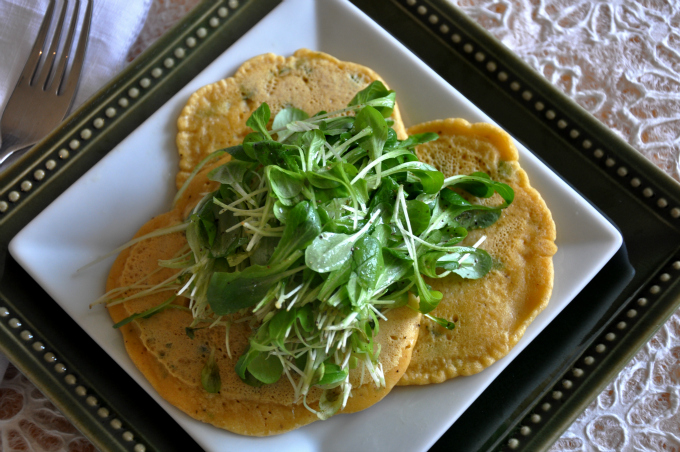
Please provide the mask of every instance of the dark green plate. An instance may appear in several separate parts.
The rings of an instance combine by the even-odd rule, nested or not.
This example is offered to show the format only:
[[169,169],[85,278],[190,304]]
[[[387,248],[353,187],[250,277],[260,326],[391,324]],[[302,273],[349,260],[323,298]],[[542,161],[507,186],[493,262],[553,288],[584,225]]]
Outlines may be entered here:
[[[624,236],[624,246],[579,295],[499,376],[433,447],[449,450],[546,450],[678,307],[678,301],[680,190],[676,183],[557,90],[456,9],[443,1],[407,0],[351,0],[357,6],[535,154],[614,223]],[[205,67],[240,38],[280,2],[271,0],[205,1],[65,122],[0,177],[0,349],[102,450],[193,450],[198,446],[111,358],[61,309],[7,253],[8,243],[23,227]],[[148,88],[138,89],[143,77],[149,80]]]

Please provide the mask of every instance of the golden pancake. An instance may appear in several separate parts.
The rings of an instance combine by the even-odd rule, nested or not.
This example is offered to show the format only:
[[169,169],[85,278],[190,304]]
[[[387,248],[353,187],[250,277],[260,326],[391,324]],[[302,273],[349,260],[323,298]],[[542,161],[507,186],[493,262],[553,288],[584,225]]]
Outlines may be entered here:
[[[194,418],[237,433],[255,436],[280,434],[319,419],[316,415],[305,408],[299,400],[294,400],[294,389],[285,375],[275,384],[256,387],[244,383],[235,372],[236,362],[247,347],[252,328],[247,322],[232,324],[229,334],[231,357],[227,353],[225,341],[225,328],[221,326],[196,330],[193,339],[188,336],[185,329],[193,321],[190,312],[180,309],[167,309],[146,319],[139,319],[121,327],[127,351],[133,361],[161,396]],[[343,412],[349,413],[364,409],[382,399],[392,388],[407,368],[419,331],[420,314],[405,307],[387,313],[388,321],[381,321],[376,343],[381,344],[380,360],[385,374],[385,387],[376,388],[368,377],[363,382],[359,371],[351,371],[352,394]],[[150,274],[143,284],[154,285],[172,276],[176,270],[164,268],[157,272],[159,259],[168,259],[187,244],[184,234],[180,232],[147,239],[132,246],[119,255],[112,268],[107,283],[107,290],[131,285]],[[138,236],[181,222],[192,199],[196,201],[210,184],[205,177],[210,168],[205,168],[191,183],[174,210],[151,220],[138,231]],[[165,301],[173,292],[167,291],[108,307],[115,323],[135,313],[142,312]],[[217,394],[210,394],[202,388],[200,373],[214,347],[223,389]],[[311,407],[317,409],[321,390],[311,390],[306,400]],[[178,298],[175,304],[184,306],[187,300]],[[134,293],[131,289],[125,295]]]
[[[497,181],[509,184],[515,191],[515,200],[492,228],[471,231],[464,244],[473,245],[482,234],[488,237],[483,246],[497,263],[492,271],[480,280],[464,280],[456,276],[427,281],[445,297],[432,315],[455,321],[457,327],[451,332],[405,306],[388,312],[386,320],[380,320],[377,338],[386,386],[378,388],[357,369],[349,372],[352,393],[342,413],[361,411],[382,399],[396,384],[427,384],[477,372],[503,356],[516,344],[528,325],[547,303],[552,289],[552,256],[555,252],[555,228],[548,210],[517,163],[517,152],[508,134],[489,124],[470,124],[463,120],[443,120],[410,128],[409,135],[435,131],[442,138],[418,147],[420,159],[442,171],[446,176],[484,171]],[[265,436],[283,433],[320,419],[303,404],[285,373],[276,383],[255,387],[242,382],[234,367],[249,346],[249,339],[258,326],[242,312],[223,317],[231,322],[229,327],[204,323],[194,325],[187,299],[178,296],[171,307],[147,318],[138,318],[120,328],[131,359],[162,397],[194,418],[242,435]],[[249,116],[265,101],[271,109],[271,120],[285,107],[295,107],[310,114],[343,109],[357,92],[381,77],[371,70],[353,63],[342,62],[326,54],[302,49],[289,58],[268,54],[256,57],[243,64],[233,77],[203,87],[191,96],[178,119],[177,144],[180,156],[180,170],[175,181],[180,188],[197,164],[215,150],[239,144],[253,130],[245,124]],[[188,248],[184,231],[143,240],[122,252],[114,263],[107,282],[107,290],[131,286],[123,295],[129,296],[140,290],[138,281],[148,286],[172,280],[178,270],[159,267],[158,260],[175,258]],[[229,160],[229,155],[216,162],[211,162],[188,183],[172,211],[151,220],[138,231],[137,236],[182,223],[202,196],[217,189],[219,185],[206,179],[209,171]],[[157,306],[177,292],[178,286],[108,307],[114,323]],[[221,385],[219,393],[209,393],[203,388],[201,373],[214,352]],[[305,400],[312,409],[319,410],[322,389],[312,387]],[[396,107],[393,127],[401,140],[407,136]],[[497,195],[482,203],[500,204]],[[187,327],[198,326],[188,334]]]
[[[341,61],[327,54],[301,48],[288,58],[271,54],[260,55],[245,62],[233,76],[201,88],[190,97],[177,121],[178,131],[176,140],[180,158],[180,170],[177,176],[177,187],[181,186],[195,166],[206,156],[216,150],[241,143],[246,135],[253,131],[244,124],[255,109],[265,102],[270,106],[272,120],[282,108],[295,107],[311,115],[323,110],[329,112],[345,108],[355,94],[373,81],[382,80],[373,70],[357,64]],[[396,107],[392,116],[395,122],[393,128],[401,139],[405,138],[405,130]]]
[[[447,177],[481,171],[490,175],[491,179],[506,183],[515,190],[515,198],[496,223],[489,228],[471,230],[463,244],[471,247],[483,234],[488,238],[481,246],[494,258],[496,265],[485,277],[475,280],[466,280],[454,275],[439,279],[428,280],[435,290],[443,292],[443,299],[432,314],[455,322],[455,327],[451,332],[426,318],[422,319],[419,337],[408,370],[398,385],[417,385],[442,382],[455,376],[475,374],[506,355],[522,336],[530,323],[548,304],[553,284],[553,268],[552,257],[556,251],[555,240],[555,226],[547,206],[536,190],[532,188],[526,174],[518,165],[518,154],[510,136],[499,128],[489,124],[471,124],[461,119],[448,119],[421,124],[408,129],[409,134],[432,132],[439,134],[440,139],[418,146],[417,151],[421,160],[436,167]],[[482,203],[499,205],[502,201],[495,195]]]

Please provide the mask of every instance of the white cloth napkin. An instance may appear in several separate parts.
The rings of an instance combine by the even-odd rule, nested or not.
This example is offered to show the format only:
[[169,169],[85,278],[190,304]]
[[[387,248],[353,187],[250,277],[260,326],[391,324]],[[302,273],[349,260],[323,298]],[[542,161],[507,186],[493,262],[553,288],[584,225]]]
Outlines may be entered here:
[[[88,0],[94,2],[90,34],[79,86],[73,108],[77,107],[91,96],[124,67],[129,50],[136,40],[144,24],[152,0]],[[0,0],[0,112],[4,109],[32,48],[41,23],[49,4],[49,0]],[[7,365],[7,358],[0,353],[0,382],[3,378]],[[80,18],[84,16],[87,0],[74,0],[82,2],[80,9]],[[68,18],[75,2],[71,0],[66,11]],[[61,8],[64,0],[57,0],[55,7]]]
[[[152,0],[88,0],[94,2],[90,35],[78,93],[74,103],[74,107],[84,102],[125,66],[127,53],[137,38],[144,23]],[[41,22],[49,4],[49,0],[0,0],[0,108],[3,109],[16,83],[35,40]],[[74,0],[81,1],[80,16],[83,17],[87,0]],[[61,7],[64,0],[56,0],[56,7]],[[67,11],[70,12],[75,2],[71,0]]]

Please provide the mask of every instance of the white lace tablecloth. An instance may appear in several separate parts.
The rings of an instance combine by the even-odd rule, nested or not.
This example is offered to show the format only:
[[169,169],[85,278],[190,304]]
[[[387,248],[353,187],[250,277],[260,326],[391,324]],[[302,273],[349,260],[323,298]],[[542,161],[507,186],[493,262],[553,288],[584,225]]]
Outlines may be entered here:
[[[678,160],[680,148],[680,3],[676,0],[605,1],[591,0],[453,0],[468,14],[562,91],[577,102],[672,177],[680,179]],[[680,312],[677,312],[660,330],[562,436],[550,451],[680,451]],[[0,406],[1,450],[51,450],[86,451],[94,449],[23,376],[11,367],[0,387]],[[130,61],[194,6],[198,0],[154,0],[145,27],[129,54]]]
[[[672,177],[679,180],[680,122],[680,3],[676,1],[652,0],[631,1],[565,0],[461,1],[457,3],[468,14],[556,86]],[[552,447],[550,451],[680,451],[680,310],[661,329],[607,387]]]

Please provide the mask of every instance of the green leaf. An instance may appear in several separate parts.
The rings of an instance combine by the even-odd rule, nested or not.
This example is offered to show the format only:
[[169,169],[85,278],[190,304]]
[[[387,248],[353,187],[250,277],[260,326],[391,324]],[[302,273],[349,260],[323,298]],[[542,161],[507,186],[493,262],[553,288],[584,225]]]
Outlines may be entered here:
[[281,239],[272,256],[269,265],[275,265],[284,260],[292,253],[297,250],[301,250],[308,246],[321,232],[321,220],[316,210],[307,200],[299,203],[287,213],[287,219]]
[[245,149],[253,155],[262,165],[266,166],[275,165],[288,170],[296,172],[300,171],[298,162],[299,156],[295,157],[294,155],[297,154],[297,147],[285,145],[275,141],[270,140],[268,141],[260,141],[251,143],[245,146]]
[[453,330],[455,327],[455,323],[446,319],[440,317],[432,316],[428,314],[425,315],[425,316],[436,323],[445,328],[449,330]]
[[285,337],[286,332],[294,323],[297,317],[297,310],[295,309],[289,310],[279,309],[270,320],[268,324],[269,336],[274,341],[282,341]]
[[[407,211],[413,235],[419,236],[429,227],[431,216],[429,207],[424,202],[416,200],[406,200]],[[399,215],[404,226],[407,229],[405,218],[403,210],[400,210]]]
[[318,235],[311,244],[305,251],[305,263],[311,269],[319,273],[326,273],[341,268],[345,262],[351,258],[353,245],[356,240],[355,236],[339,233],[333,233],[325,232]]
[[352,259],[347,259],[339,269],[331,271],[324,283],[317,297],[322,301],[326,301],[331,294],[339,287],[346,284],[349,280],[352,269]]
[[423,144],[430,141],[433,141],[439,138],[438,134],[431,132],[426,132],[426,133],[410,135],[407,139],[399,142],[397,147],[405,147],[410,148],[420,144]]
[[267,265],[270,261],[273,254],[280,241],[280,237],[261,237],[258,248],[256,247],[250,257],[250,264],[259,265]]
[[355,118],[354,116],[341,116],[341,117],[330,119],[322,123],[320,129],[324,135],[329,136],[333,136],[338,135],[352,129]]
[[370,211],[380,204],[386,203],[384,204],[394,205],[399,186],[390,176],[383,177],[379,188],[373,192],[370,202],[368,206]]
[[[390,176],[394,175],[395,179],[400,178],[403,180],[407,177],[409,172],[413,179],[421,184],[424,192],[433,194],[442,188],[444,181],[442,174],[430,165],[419,161],[410,161],[388,168],[384,169],[381,176]],[[368,176],[366,180],[373,180],[377,176]]]
[[502,197],[505,202],[505,206],[509,205],[514,200],[514,190],[506,184],[491,180],[488,174],[481,172],[476,172],[468,176],[453,176],[445,180],[445,186],[455,186],[463,189],[475,196],[485,198],[492,196],[496,192]]
[[287,217],[289,213],[292,208],[291,206],[287,206],[283,204],[277,200],[274,204],[273,208],[273,212],[277,220],[282,224],[287,224]]
[[271,141],[271,137],[268,132],[267,127],[271,114],[270,109],[267,103],[262,103],[251,115],[247,121],[246,120],[246,125],[255,131],[258,132],[267,139]]
[[271,188],[275,195],[281,200],[297,197],[303,190],[305,180],[304,176],[298,173],[281,168],[277,166],[272,165],[265,168],[265,174],[270,183]]
[[437,171],[423,170],[418,169],[414,169],[409,172],[418,179],[423,188],[423,192],[430,194],[434,194],[438,193],[441,189],[443,185],[444,180],[444,176],[441,172]]
[[212,170],[208,174],[208,179],[213,181],[232,186],[243,186],[246,175],[249,171],[252,171],[255,167],[252,163],[239,160],[232,160]]
[[240,161],[249,162],[258,162],[255,158],[247,153],[243,145],[241,144],[222,149],[219,151],[229,153],[232,157],[232,158]]
[[437,278],[439,277],[436,271],[438,266],[438,262],[437,262],[439,258],[446,255],[446,252],[442,251],[430,251],[423,254],[418,257],[418,267],[420,272],[426,276],[433,278]]
[[431,289],[424,281],[420,273],[414,274],[417,291],[420,299],[419,306],[420,313],[426,314],[435,309],[443,297],[442,293]]
[[229,211],[219,212],[219,205],[213,204],[213,212],[217,211],[216,215],[217,219],[217,235],[210,249],[210,253],[213,258],[221,258],[232,254],[240,247],[248,243],[248,239],[241,236],[241,230],[235,229],[227,233],[226,230],[237,224],[240,220]]
[[235,366],[235,370],[237,374],[242,380],[246,381],[247,377],[247,368],[248,366],[259,352],[253,348],[249,345],[245,351],[239,358]]
[[217,234],[217,228],[215,224],[215,219],[212,201],[208,201],[201,210],[199,214],[200,223],[203,231],[207,236],[207,247],[212,247],[215,241],[215,238]]
[[455,219],[459,224],[462,227],[468,230],[487,228],[496,222],[501,216],[501,209],[488,209],[480,210],[469,210],[457,216]]
[[366,106],[357,113],[353,131],[357,133],[367,127],[371,127],[372,133],[366,138],[361,141],[362,148],[366,149],[370,158],[374,160],[378,158],[382,155],[383,148],[388,136],[388,127],[382,114],[377,110],[370,106]]
[[193,340],[194,338],[195,340],[195,331],[206,328],[207,327],[185,327],[185,332],[188,337]]
[[313,165],[312,163],[317,159],[319,154],[325,151],[324,145],[325,147],[326,140],[323,132],[317,129],[317,130],[308,131],[303,133],[300,139],[300,144],[307,155],[307,169],[309,170]]
[[294,107],[287,107],[277,113],[272,124],[272,129],[280,129],[286,126],[292,122],[299,121],[309,118],[309,115],[304,111]]
[[[486,275],[491,269],[493,265],[493,260],[489,254],[484,250],[478,248],[466,247],[460,247],[454,252],[448,253],[437,260],[437,265],[445,270],[449,270],[467,279],[478,279]],[[466,255],[469,255],[464,259],[462,258]]]
[[440,192],[441,200],[431,223],[430,229],[438,229],[446,227],[462,227],[469,229],[488,227],[500,218],[502,207],[491,207],[471,204],[460,195],[449,189],[445,189]]
[[312,304],[307,304],[300,308],[297,309],[297,318],[299,321],[301,326],[305,332],[311,332],[314,330],[315,322],[315,318],[313,313]]
[[[272,124],[272,129],[275,130],[284,129],[290,123],[307,119],[310,116],[302,110],[292,107],[287,107],[277,113]],[[294,133],[288,129],[277,132],[278,136],[277,137],[279,142],[282,142]]]
[[399,142],[398,138],[396,133],[392,127],[391,127],[389,128],[388,129],[388,134],[387,139],[384,146],[384,149],[387,150],[395,149],[397,146]]
[[216,315],[225,315],[237,312],[241,309],[247,308],[255,305],[265,297],[272,286],[281,279],[288,276],[285,272],[302,254],[301,250],[291,254],[291,256],[277,264],[265,266],[253,265],[240,272],[214,272],[209,281],[207,293],[207,299],[211,308]]
[[340,366],[329,361],[325,361],[324,364],[324,372],[323,376],[316,384],[317,386],[324,387],[324,386],[329,389],[334,386],[343,381],[346,380],[348,373],[341,368]]
[[380,242],[376,239],[368,235],[365,235],[357,241],[354,247],[353,256],[354,262],[356,266],[356,273],[358,278],[358,282],[364,287],[368,289],[374,289],[383,266],[382,248]]
[[201,372],[201,382],[204,389],[209,393],[218,393],[221,388],[221,381],[218,367],[215,358],[215,350],[213,347],[208,359]]
[[385,289],[395,283],[409,277],[413,274],[413,261],[406,256],[395,252],[387,248],[382,248],[383,260],[383,270],[380,274],[377,281],[375,291],[380,291]]
[[269,355],[263,352],[259,352],[250,362],[247,369],[254,378],[265,384],[272,384],[279,380],[283,372],[283,366],[279,358],[274,355]]
[[314,189],[315,199],[319,202],[323,203],[331,201],[338,198],[345,198],[349,197],[350,193],[345,186],[339,186],[335,188],[325,189]]
[[159,312],[163,311],[165,309],[176,299],[176,295],[173,295],[166,300],[162,303],[154,307],[148,309],[142,312],[134,314],[114,324],[112,328],[119,328],[129,323],[134,320],[142,318],[147,319]]
[[307,179],[313,187],[324,189],[336,188],[345,185],[344,181],[329,170],[323,169],[312,171],[307,171],[305,175]]
[[[322,420],[325,420],[336,414],[341,409],[344,398],[344,391],[337,387],[324,390],[319,401],[319,410],[316,415]],[[347,385],[345,390],[349,392],[349,385]]]
[[391,115],[393,111],[395,102],[395,95],[394,91],[388,90],[381,81],[374,81],[365,88],[357,93],[347,106],[362,105],[371,105],[382,114],[383,117],[387,117]]

